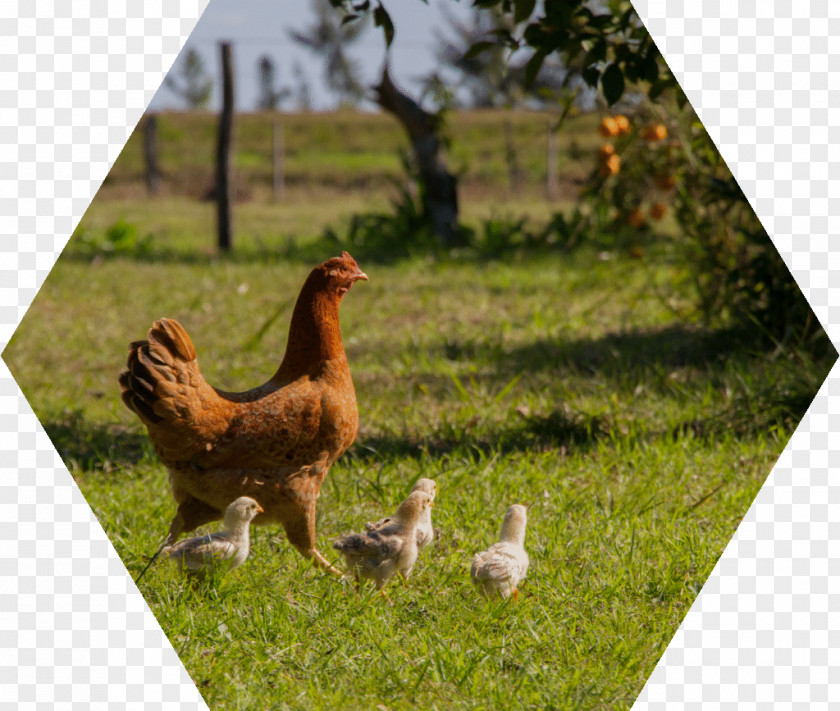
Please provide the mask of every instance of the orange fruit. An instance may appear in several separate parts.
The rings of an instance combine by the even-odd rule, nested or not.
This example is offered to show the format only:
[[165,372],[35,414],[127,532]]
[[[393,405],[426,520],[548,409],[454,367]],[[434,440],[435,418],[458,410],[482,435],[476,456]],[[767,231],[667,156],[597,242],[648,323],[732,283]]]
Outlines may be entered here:
[[651,124],[646,127],[643,134],[644,138],[649,141],[655,141],[664,140],[668,136],[667,128],[662,124]]
[[609,143],[605,143],[599,148],[598,155],[599,159],[604,162],[611,156],[615,153],[615,149],[613,145]]
[[630,133],[631,128],[629,119],[623,115],[618,115],[614,117],[620,134],[625,135]]
[[601,135],[607,137],[615,136],[619,134],[619,128],[616,120],[612,117],[605,117],[599,125],[598,130]]
[[649,212],[650,219],[659,220],[663,218],[667,211],[666,205],[661,202],[657,202],[651,206]]
[[642,226],[645,222],[645,217],[643,213],[640,209],[636,208],[629,213],[626,218],[628,223],[632,226],[637,228]]
[[673,188],[676,183],[675,179],[672,175],[666,174],[660,174],[655,176],[654,177],[654,182],[657,187],[662,190],[669,190]]
[[599,169],[599,173],[602,177],[606,177],[617,174],[620,170],[621,164],[621,159],[616,153],[608,157],[605,161],[603,161]]

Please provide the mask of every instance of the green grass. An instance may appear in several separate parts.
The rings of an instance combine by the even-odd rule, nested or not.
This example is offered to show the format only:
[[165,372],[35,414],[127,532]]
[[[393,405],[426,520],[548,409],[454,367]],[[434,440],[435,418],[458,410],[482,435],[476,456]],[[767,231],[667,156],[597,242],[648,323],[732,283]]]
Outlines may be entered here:
[[[276,528],[255,529],[251,559],[225,578],[193,586],[164,563],[154,565],[139,587],[211,708],[334,709],[627,708],[638,694],[827,373],[834,355],[815,361],[793,347],[770,351],[736,330],[711,330],[676,316],[673,306],[686,306],[685,267],[651,247],[638,258],[583,247],[570,254],[514,252],[497,261],[480,255],[361,264],[372,280],[357,285],[342,304],[342,331],[357,390],[362,428],[355,444],[329,472],[319,504],[319,548],[333,559],[330,540],[392,510],[420,475],[436,479],[440,491],[432,517],[441,536],[421,557],[408,587],[392,584],[389,601],[354,591],[306,565]],[[132,575],[136,576],[165,533],[174,510],[165,476],[137,419],[120,403],[116,381],[131,341],[141,337],[154,319],[164,315],[180,319],[193,337],[205,377],[222,390],[248,389],[270,376],[282,355],[293,302],[312,261],[284,247],[314,243],[326,225],[340,226],[361,210],[387,209],[388,191],[372,188],[371,174],[387,163],[371,157],[388,139],[358,129],[385,125],[382,117],[357,117],[353,130],[322,117],[307,117],[300,134],[335,152],[342,132],[351,144],[334,175],[369,186],[364,191],[317,182],[315,159],[303,170],[318,188],[295,187],[279,205],[258,197],[235,208],[236,253],[226,260],[213,255],[214,208],[170,195],[140,200],[131,198],[131,143],[2,355]],[[513,502],[532,503],[526,543],[532,563],[518,603],[484,602],[471,589],[468,572],[473,553],[495,541],[505,509]],[[490,166],[486,185],[463,204],[467,222],[502,213],[543,221],[555,207],[526,192],[512,196]],[[99,240],[121,218],[155,246],[145,257],[93,256],[79,245],[85,235]],[[473,114],[464,151],[476,157],[500,132],[498,115]],[[161,123],[172,148],[185,137],[211,140],[207,116]],[[255,123],[241,140],[245,165],[257,171],[268,132]],[[516,136],[538,135],[543,119],[525,117],[515,125]]]
[[[332,468],[319,501],[319,545],[330,553],[330,539],[392,509],[419,476],[433,476],[441,489],[433,517],[441,538],[423,555],[408,589],[393,584],[389,602],[355,592],[305,565],[276,529],[257,529],[251,561],[223,580],[191,587],[165,565],[156,565],[141,583],[142,592],[210,705],[216,708],[483,708],[503,705],[515,696],[523,708],[629,707],[735,529],[827,369],[825,362],[804,370],[785,357],[770,358],[738,345],[737,334],[713,333],[678,322],[645,285],[651,276],[667,281],[668,273],[633,260],[602,261],[583,251],[571,257],[546,255],[508,263],[406,263],[368,268],[372,281],[357,286],[342,305],[342,328],[357,387],[362,425],[356,445]],[[248,388],[272,372],[283,349],[290,308],[307,268],[299,263],[146,263],[114,258],[93,266],[65,258],[54,270],[4,356],[131,573],[136,575],[164,533],[173,511],[163,468],[157,463],[140,426],[118,401],[115,379],[130,340],[140,337],[153,319],[164,314],[180,319],[193,335],[207,379],[225,389]],[[484,603],[475,596],[467,576],[472,554],[493,541],[508,503],[534,502],[526,542],[533,564],[519,604]],[[257,342],[253,336],[277,313],[276,321]]]

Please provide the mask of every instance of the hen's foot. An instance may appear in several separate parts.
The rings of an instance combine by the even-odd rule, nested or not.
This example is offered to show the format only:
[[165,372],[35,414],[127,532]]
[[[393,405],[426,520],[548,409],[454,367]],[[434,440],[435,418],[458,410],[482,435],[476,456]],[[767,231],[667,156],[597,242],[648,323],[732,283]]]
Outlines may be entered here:
[[347,577],[341,571],[334,566],[316,549],[311,549],[311,557],[314,563],[318,566],[341,579],[345,579]]

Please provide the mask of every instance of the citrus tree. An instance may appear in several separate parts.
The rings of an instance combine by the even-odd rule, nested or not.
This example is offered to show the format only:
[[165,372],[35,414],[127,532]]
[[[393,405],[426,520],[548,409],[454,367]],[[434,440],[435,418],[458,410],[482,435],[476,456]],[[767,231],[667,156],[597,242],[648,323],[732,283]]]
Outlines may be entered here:
[[[606,115],[599,128],[606,139],[594,160],[593,170],[572,221],[577,225],[576,234],[601,234],[611,229],[617,245],[629,245],[633,249],[657,232],[657,224],[667,216],[675,221],[682,256],[688,268],[699,313],[708,321],[753,326],[776,343],[794,338],[802,342],[821,331],[808,305],[761,224],[679,86],[656,45],[628,0],[474,0],[473,6],[490,11],[500,20],[495,29],[473,44],[464,56],[471,57],[503,46],[511,58],[526,55],[525,82],[532,82],[549,56],[578,73],[600,95],[605,113],[622,102],[630,115]],[[370,13],[389,46],[394,39],[394,27],[383,0],[329,0],[350,19]]]

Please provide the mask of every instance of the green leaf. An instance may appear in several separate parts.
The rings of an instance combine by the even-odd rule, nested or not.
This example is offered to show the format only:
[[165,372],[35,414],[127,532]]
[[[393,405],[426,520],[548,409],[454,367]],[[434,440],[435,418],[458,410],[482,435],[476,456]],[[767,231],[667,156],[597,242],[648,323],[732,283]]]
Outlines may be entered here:
[[528,19],[533,12],[536,4],[536,0],[514,0],[514,22],[518,24]]
[[394,27],[391,19],[388,13],[380,3],[373,12],[375,26],[381,27],[385,36],[386,47],[390,48],[394,37]]
[[598,83],[601,73],[596,67],[592,66],[583,70],[581,74],[585,82],[591,87],[596,87]]
[[626,81],[632,83],[637,82],[639,78],[638,65],[640,58],[636,57],[632,57],[626,61],[625,60],[623,73]]
[[465,54],[463,59],[469,59],[474,57],[483,52],[493,48],[497,45],[493,42],[483,41],[473,44]]
[[625,88],[625,82],[624,75],[621,69],[617,64],[613,63],[608,66],[601,77],[601,85],[603,94],[605,99],[609,105],[613,105],[620,99],[624,92]]
[[644,58],[642,73],[645,79],[651,83],[656,82],[659,76],[659,65],[657,59],[659,55],[658,48],[654,45],[652,45]]
[[587,53],[584,60],[585,65],[589,66],[605,60],[607,52],[607,44],[603,39],[599,39],[592,44],[592,46]]
[[668,86],[668,82],[660,79],[654,82],[651,86],[648,92],[648,98],[652,101],[656,100]]
[[525,67],[525,71],[524,75],[526,87],[531,87],[533,84],[541,68],[546,56],[543,52],[537,52],[527,63]]

